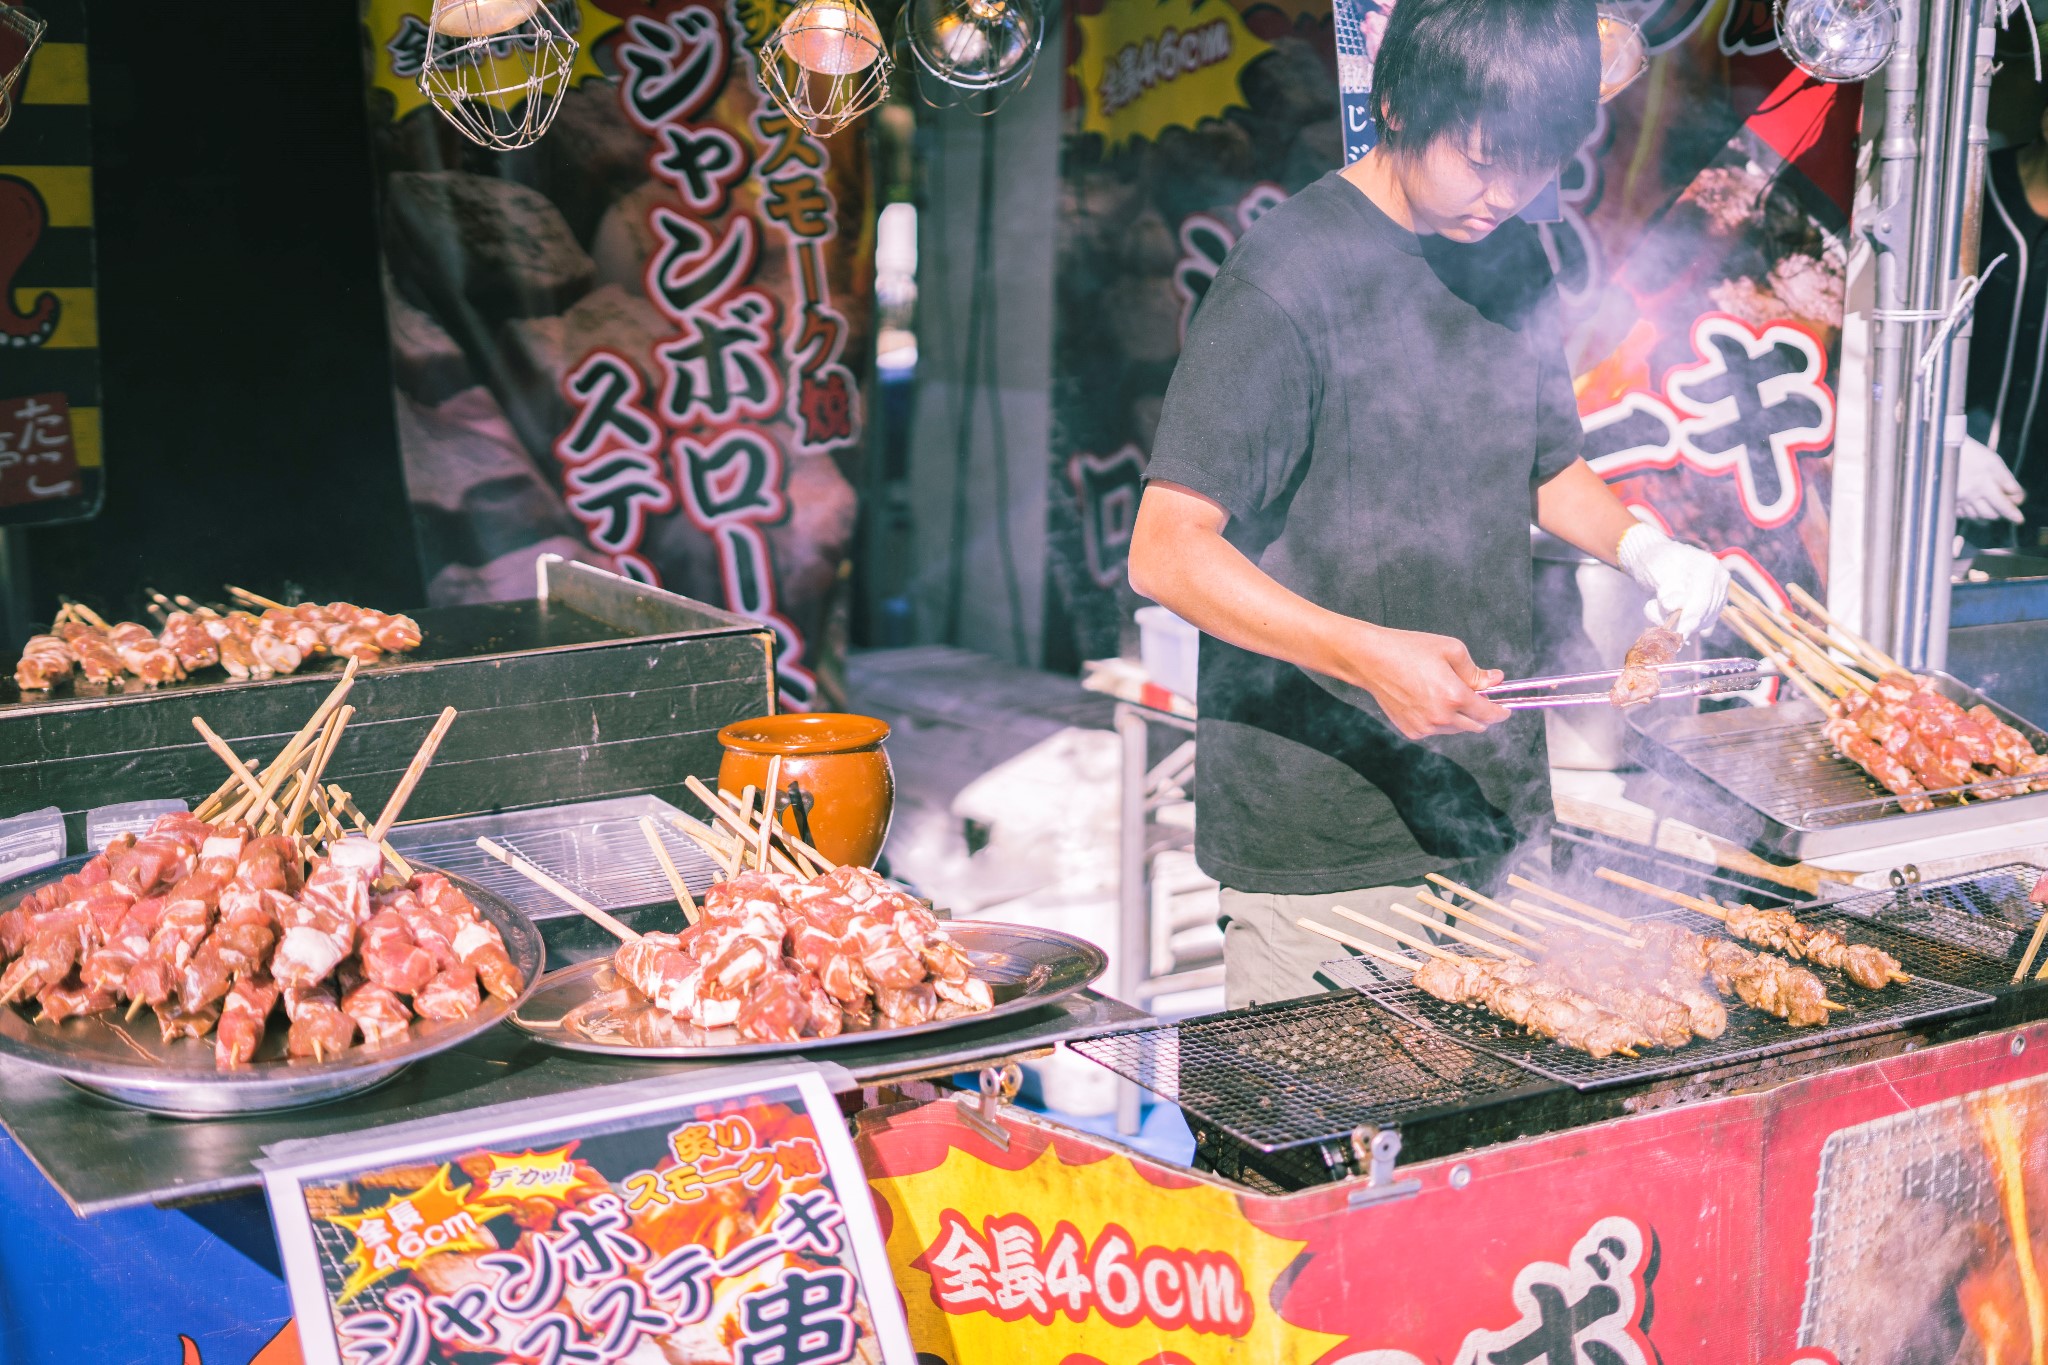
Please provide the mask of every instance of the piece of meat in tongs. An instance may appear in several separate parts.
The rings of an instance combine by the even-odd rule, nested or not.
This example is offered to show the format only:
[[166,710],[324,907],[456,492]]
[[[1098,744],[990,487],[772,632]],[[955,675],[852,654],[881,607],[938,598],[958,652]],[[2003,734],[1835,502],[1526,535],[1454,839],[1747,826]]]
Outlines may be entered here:
[[1617,708],[1641,704],[1657,698],[1662,689],[1662,678],[1657,666],[1673,662],[1684,644],[1684,638],[1673,629],[1678,613],[1672,613],[1661,626],[1653,625],[1639,636],[1626,653],[1621,671],[1609,691],[1609,699]]

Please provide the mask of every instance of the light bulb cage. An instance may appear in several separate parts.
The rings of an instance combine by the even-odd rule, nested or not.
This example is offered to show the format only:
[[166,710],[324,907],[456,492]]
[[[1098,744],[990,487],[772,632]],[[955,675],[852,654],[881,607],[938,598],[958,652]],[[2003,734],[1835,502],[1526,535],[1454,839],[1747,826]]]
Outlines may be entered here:
[[[1602,26],[1600,47],[1602,60],[1600,104],[1609,103],[1631,86],[1647,71],[1650,63],[1649,43],[1640,24],[1611,7],[1601,6],[1597,11],[1597,19]],[[1610,40],[1617,46],[1631,41],[1638,58],[1627,75],[1610,80],[1607,67]]]
[[[430,19],[418,81],[420,90],[444,117],[475,143],[501,151],[532,145],[550,126],[567,91],[579,45],[569,26],[543,2],[521,24],[488,36],[457,36],[439,28],[440,12]],[[570,0],[567,12],[576,17],[575,0]]]
[[[897,12],[896,39],[898,46],[908,51],[919,98],[934,108],[964,108],[982,117],[995,113],[1009,97],[1029,84],[1044,40],[1045,21],[1031,0],[1004,0],[1004,8],[1009,14],[1029,16],[1030,28],[1023,54],[1004,70],[979,77],[964,75],[956,64],[944,61],[933,51],[930,36],[921,32],[915,17],[921,0],[906,0]],[[963,24],[976,23],[973,0],[947,0],[944,10]]]
[[21,40],[23,47],[20,59],[9,69],[0,73],[0,128],[4,128],[12,117],[14,89],[46,31],[47,25],[41,18],[16,7],[0,4],[0,28]]
[[[786,115],[814,136],[828,137],[842,130],[887,98],[894,64],[861,0],[839,0],[845,9],[856,11],[867,20],[866,25],[836,25],[808,17],[820,7],[815,0],[797,9],[760,47],[757,60],[759,83]],[[813,70],[796,61],[788,49],[791,41],[801,44],[810,40],[858,46],[856,59],[843,63],[856,68],[835,74]],[[859,55],[869,59],[857,65]]]
[[[1854,75],[1832,75],[1817,71],[1799,60],[1784,43],[1786,0],[1772,0],[1773,29],[1779,39],[1780,47],[1789,61],[1813,79],[1829,84],[1854,84],[1868,79],[1880,69],[1889,58],[1897,43],[1896,30],[1892,44],[1881,57],[1866,70]],[[1904,18],[1896,0],[1881,0],[1873,9],[1882,8],[1890,12],[1895,25]]]

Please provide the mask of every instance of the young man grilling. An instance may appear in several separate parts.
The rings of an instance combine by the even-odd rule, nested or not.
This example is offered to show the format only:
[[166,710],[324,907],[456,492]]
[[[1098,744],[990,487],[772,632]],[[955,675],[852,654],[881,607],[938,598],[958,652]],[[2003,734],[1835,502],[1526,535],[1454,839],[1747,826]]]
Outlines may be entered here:
[[1515,217],[1593,129],[1599,66],[1594,0],[1399,0],[1374,67],[1378,147],[1264,215],[1232,251],[1196,313],[1166,398],[1130,552],[1132,586],[1201,628],[1197,855],[1223,887],[1227,1003],[1234,1008],[1317,991],[1316,966],[1343,950],[1295,924],[1301,917],[1397,946],[1331,911],[1335,905],[1408,929],[1386,906],[1414,899],[1424,874],[1441,870],[1468,883],[1549,820],[1551,801],[1541,712],[1507,712],[1478,690],[1530,671],[1532,648],[1530,521],[1631,574],[1688,636],[1718,617],[1728,580],[1720,561],[1637,520],[1580,457],[1581,435],[1547,263],[1533,230]]

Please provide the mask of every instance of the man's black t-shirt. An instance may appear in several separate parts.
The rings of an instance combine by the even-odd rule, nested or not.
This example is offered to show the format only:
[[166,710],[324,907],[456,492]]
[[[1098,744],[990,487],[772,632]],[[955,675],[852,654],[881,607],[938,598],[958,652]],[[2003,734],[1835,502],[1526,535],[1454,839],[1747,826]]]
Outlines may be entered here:
[[[1383,626],[1457,636],[1480,665],[1527,677],[1532,657],[1530,527],[1535,489],[1577,459],[1583,439],[1562,347],[1549,268],[1532,228],[1514,220],[1474,245],[1406,232],[1335,171],[1263,216],[1228,256],[1195,315],[1168,391],[1147,475],[1203,493],[1229,511],[1228,539],[1281,584],[1326,608]],[[1528,711],[1482,734],[1405,741],[1364,690],[1203,637],[1200,656],[1197,857],[1204,871],[1235,890],[1311,894],[1387,884],[1507,850],[1551,813],[1541,715]]]
[[[1974,324],[1967,378],[1968,429],[1971,437],[1990,443],[1994,417],[2001,417],[1995,448],[2028,493],[2021,505],[2028,530],[2023,542],[2031,548],[2039,538],[2034,532],[2048,525],[2048,363],[2036,369],[2044,354],[2041,334],[2048,308],[2048,224],[2032,209],[2018,169],[2019,147],[1994,152],[1987,160],[1988,201],[1983,214],[1982,264],[2003,255],[2007,258],[1985,276],[1974,305]],[[1982,530],[2001,544],[2008,525],[1994,522]]]

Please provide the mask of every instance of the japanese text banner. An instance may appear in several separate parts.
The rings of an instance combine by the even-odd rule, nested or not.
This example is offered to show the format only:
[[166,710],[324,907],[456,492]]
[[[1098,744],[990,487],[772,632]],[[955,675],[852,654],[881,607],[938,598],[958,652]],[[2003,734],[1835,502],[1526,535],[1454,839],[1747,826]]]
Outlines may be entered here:
[[365,0],[373,126],[401,442],[430,601],[439,604],[528,596],[536,556],[556,552],[731,608],[770,625],[778,635],[777,680],[785,704],[801,708],[837,695],[837,661],[826,654],[855,516],[872,277],[864,130],[820,141],[783,117],[754,80],[757,48],[789,7],[780,0],[562,0],[551,6],[582,45],[559,116],[534,148],[499,155],[469,145],[417,92],[429,0]]

